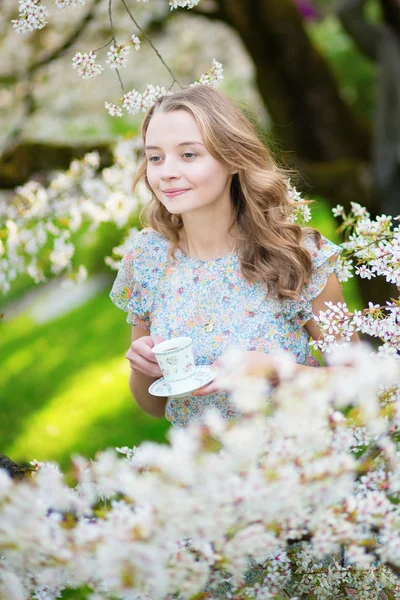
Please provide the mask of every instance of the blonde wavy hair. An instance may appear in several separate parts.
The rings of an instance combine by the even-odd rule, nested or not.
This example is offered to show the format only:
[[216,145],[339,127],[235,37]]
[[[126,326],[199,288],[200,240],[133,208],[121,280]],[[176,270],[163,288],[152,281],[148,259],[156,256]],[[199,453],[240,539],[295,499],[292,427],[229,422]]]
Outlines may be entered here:
[[[179,90],[170,95],[161,96],[145,115],[141,131],[144,143],[151,118],[156,113],[183,110],[192,115],[201,131],[206,148],[214,158],[239,171],[233,177],[230,190],[233,208],[233,219],[230,229],[235,225],[240,236],[237,243],[243,275],[248,282],[265,282],[270,293],[274,289],[279,298],[297,298],[303,287],[310,279],[312,268],[311,254],[303,244],[305,235],[312,235],[319,247],[321,236],[315,229],[300,226],[289,221],[296,204],[288,197],[287,172],[277,166],[270,152],[259,138],[253,125],[235,104],[221,92],[210,86],[198,85]],[[152,197],[140,213],[142,226],[153,228],[170,242],[169,256],[174,258],[180,241],[179,232],[184,228],[181,216],[170,214],[153,193],[146,176],[147,161],[145,156],[132,183],[134,188],[140,180],[144,181]]]

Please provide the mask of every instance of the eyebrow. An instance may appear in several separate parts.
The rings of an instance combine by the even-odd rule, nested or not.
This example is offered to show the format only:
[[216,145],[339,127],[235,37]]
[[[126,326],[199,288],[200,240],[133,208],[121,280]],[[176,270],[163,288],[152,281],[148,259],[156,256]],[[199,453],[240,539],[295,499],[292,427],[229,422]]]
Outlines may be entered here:
[[[196,141],[187,141],[180,143],[176,146],[180,147],[188,145],[200,145],[204,146],[204,144],[200,142]],[[148,146],[148,145],[143,149],[148,150],[161,149],[160,147],[154,146]]]

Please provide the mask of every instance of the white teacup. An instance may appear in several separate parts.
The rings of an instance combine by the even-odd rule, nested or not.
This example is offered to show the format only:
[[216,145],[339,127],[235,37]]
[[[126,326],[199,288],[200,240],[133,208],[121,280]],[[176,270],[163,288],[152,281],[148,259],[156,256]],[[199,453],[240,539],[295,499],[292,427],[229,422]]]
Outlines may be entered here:
[[171,383],[177,384],[191,377],[195,371],[195,364],[192,346],[192,339],[189,337],[177,337],[162,342],[156,345],[152,348],[165,380]]

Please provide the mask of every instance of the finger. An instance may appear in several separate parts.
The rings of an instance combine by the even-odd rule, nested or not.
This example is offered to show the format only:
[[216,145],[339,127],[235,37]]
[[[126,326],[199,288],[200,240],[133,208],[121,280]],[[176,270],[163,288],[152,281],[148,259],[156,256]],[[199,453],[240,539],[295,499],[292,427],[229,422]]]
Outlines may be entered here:
[[147,351],[143,351],[143,346],[139,350],[131,346],[125,356],[130,363],[131,368],[152,376],[156,377],[160,377],[162,376],[160,368],[156,360],[154,360],[154,353],[151,357],[150,356],[151,360],[145,355],[149,353]]
[[218,392],[219,390],[218,386],[214,383],[213,383],[206,385],[193,392],[194,397],[195,396],[204,396],[209,394]]
[[152,346],[149,347],[145,342],[145,344],[141,343],[140,345],[134,342],[125,356],[129,359],[134,357],[141,357],[148,361],[152,363],[157,363],[156,357],[152,351]]
[[147,360],[153,363],[157,363],[158,365],[155,355],[152,350],[152,349],[147,346],[143,346],[145,347],[141,348],[141,356],[143,357]]
[[158,378],[162,377],[162,373],[158,364],[154,364],[144,359],[139,356],[135,356],[135,359],[133,360],[127,357],[129,361],[131,369],[139,372],[148,376]]

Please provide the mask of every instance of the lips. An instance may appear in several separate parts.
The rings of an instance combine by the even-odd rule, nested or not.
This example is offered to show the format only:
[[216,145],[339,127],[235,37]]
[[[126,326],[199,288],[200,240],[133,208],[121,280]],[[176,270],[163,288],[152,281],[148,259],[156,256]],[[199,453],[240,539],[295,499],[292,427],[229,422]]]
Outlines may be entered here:
[[167,189],[169,190],[164,190],[163,194],[164,193],[167,197],[174,197],[182,194],[189,190],[187,189]]

